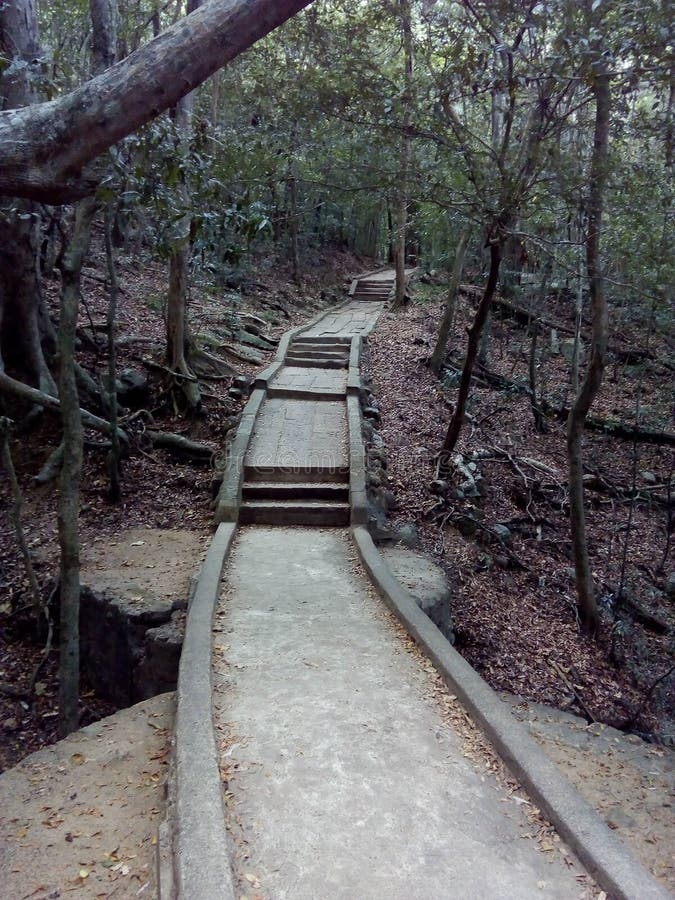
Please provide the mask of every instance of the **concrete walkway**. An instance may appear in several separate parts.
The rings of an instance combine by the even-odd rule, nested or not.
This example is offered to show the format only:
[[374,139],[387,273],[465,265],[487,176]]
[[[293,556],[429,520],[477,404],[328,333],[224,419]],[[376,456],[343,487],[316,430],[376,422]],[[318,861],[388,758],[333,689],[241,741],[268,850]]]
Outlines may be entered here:
[[[214,717],[233,853],[236,896],[296,900],[433,900],[443,898],[578,898],[584,890],[557,850],[545,854],[538,850],[520,805],[487,773],[465,759],[462,740],[443,715],[422,658],[411,652],[358,566],[347,528],[259,526],[240,530],[228,562],[214,629]],[[245,461],[243,522],[324,523],[329,520],[309,517],[314,502],[326,512],[349,466],[344,369],[312,368],[311,359],[320,358],[325,365],[341,364],[340,340],[372,330],[383,307],[380,301],[358,299],[330,315],[297,338],[292,359],[307,357],[308,366],[285,365],[275,377],[260,410]],[[379,281],[385,284],[392,274],[379,273]]]
[[221,771],[227,782],[228,825],[234,844],[234,874],[240,896],[295,900],[439,900],[443,898],[578,898],[584,891],[557,851],[543,854],[531,838],[532,827],[522,818],[522,806],[464,758],[461,740],[441,713],[421,660],[410,653],[354,562],[354,552],[345,530],[259,527],[240,531],[228,568],[223,596],[216,618],[214,666],[216,732],[221,739]]

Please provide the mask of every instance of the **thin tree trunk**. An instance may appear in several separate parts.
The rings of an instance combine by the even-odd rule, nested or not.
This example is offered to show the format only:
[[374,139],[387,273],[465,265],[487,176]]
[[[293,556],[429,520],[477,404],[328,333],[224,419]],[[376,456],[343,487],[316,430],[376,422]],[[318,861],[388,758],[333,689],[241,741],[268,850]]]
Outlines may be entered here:
[[288,192],[288,202],[289,202],[287,219],[290,244],[290,256],[292,276],[293,280],[297,282],[299,278],[300,268],[300,264],[298,234],[299,230],[298,223],[297,180],[294,174],[290,174],[287,180]]
[[[189,276],[190,232],[191,215],[189,211],[190,201],[189,191],[184,177],[178,189],[179,199],[186,211],[178,225],[178,233],[170,254],[169,269],[169,286],[167,302],[167,364],[171,370],[184,377],[177,380],[176,389],[182,396],[189,411],[194,412],[201,407],[201,399],[199,386],[189,366],[187,356],[189,352],[189,337],[187,321],[187,303]],[[180,143],[179,152],[186,153],[191,137],[194,102],[194,92],[182,97],[176,107],[175,123]],[[200,0],[188,0],[187,14],[194,12],[200,5]]]
[[445,437],[440,456],[442,469],[447,466],[447,462],[458,440],[463,424],[470,388],[472,373],[478,351],[482,330],[487,319],[498,282],[503,246],[503,240],[500,236],[493,239],[490,245],[490,268],[487,283],[472,324],[468,332],[468,343],[466,356],[459,387],[456,407]]
[[600,246],[604,193],[607,174],[610,104],[610,82],[605,61],[598,56],[593,88],[596,102],[595,131],[590,176],[590,191],[588,203],[588,233],[586,245],[586,259],[590,293],[592,325],[592,338],[589,361],[585,377],[578,394],[571,407],[567,425],[567,440],[570,498],[570,522],[576,579],[577,601],[583,626],[591,634],[598,633],[599,617],[588,551],[584,505],[582,439],[585,419],[601,386],[608,341],[608,312],[600,263]]
[[116,504],[121,498],[120,473],[121,447],[117,428],[118,422],[118,409],[116,383],[116,361],[115,324],[119,291],[112,244],[112,231],[113,209],[109,203],[105,213],[105,244],[109,283],[109,292],[107,316],[108,368],[108,401],[111,429],[111,448],[108,458],[108,466],[110,481],[110,500]]
[[92,220],[96,209],[96,200],[88,199],[77,204],[74,233],[64,258],[59,331],[59,388],[63,429],[63,459],[59,482],[58,529],[61,555],[60,580],[59,724],[61,736],[67,735],[79,726],[78,702],[79,698],[79,603],[80,599],[79,518],[79,495],[82,464],[82,443],[83,433],[74,363],[77,321],[79,308],[81,267],[88,251]]
[[394,255],[396,276],[393,308],[400,308],[404,304],[406,288],[405,268],[406,264],[406,236],[408,220],[409,185],[409,172],[411,152],[412,91],[413,55],[411,11],[410,0],[399,0],[404,57],[404,103],[403,134],[401,140],[399,181],[397,193],[397,229]]
[[23,528],[22,517],[23,498],[20,485],[14,467],[10,444],[11,426],[11,420],[5,417],[0,417],[0,456],[9,481],[12,499],[12,506],[10,514],[14,528],[17,542],[23,559],[32,595],[36,624],[39,630],[41,626],[40,617],[44,614],[48,624],[48,614],[43,604],[40,590],[32,559]]
[[435,347],[430,360],[430,365],[435,374],[439,375],[446,353],[448,339],[454,323],[458,290],[462,279],[463,270],[466,253],[473,228],[469,223],[463,230],[457,243],[452,271],[449,284],[445,308],[439,330]]

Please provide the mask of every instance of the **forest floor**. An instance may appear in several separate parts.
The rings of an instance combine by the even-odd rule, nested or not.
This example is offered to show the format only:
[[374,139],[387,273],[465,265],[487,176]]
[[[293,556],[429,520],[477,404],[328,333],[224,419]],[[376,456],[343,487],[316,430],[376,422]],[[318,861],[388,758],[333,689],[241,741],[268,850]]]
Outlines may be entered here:
[[[86,449],[82,479],[80,529],[85,578],[87,559],[101,581],[100,547],[110,545],[118,558],[108,560],[105,576],[119,584],[132,573],[135,585],[158,570],[139,573],[133,566],[148,548],[135,549],[120,541],[121,534],[135,528],[191,531],[204,540],[210,532],[215,460],[245,399],[228,395],[233,378],[205,382],[202,413],[191,421],[177,415],[166,391],[166,374],[161,369],[165,341],[164,302],[167,286],[167,264],[151,260],[145,251],[142,258],[121,252],[117,262],[121,289],[118,320],[118,372],[128,368],[149,378],[151,398],[145,405],[153,417],[152,424],[139,418],[128,427],[132,444],[123,464],[121,504],[109,502],[106,454],[91,446]],[[35,637],[28,582],[9,513],[9,486],[4,474],[0,481],[0,772],[16,764],[25,756],[57,740],[58,638],[43,664],[44,637]],[[309,254],[299,283],[294,282],[287,267],[270,257],[255,258],[248,268],[222,282],[194,280],[191,293],[190,319],[193,330],[211,337],[245,311],[263,319],[265,335],[274,338],[344,297],[351,276],[372,267],[372,260],[361,260],[348,253]],[[56,610],[58,577],[57,495],[55,480],[40,486],[33,480],[61,439],[57,418],[44,414],[27,434],[17,428],[10,446],[23,494],[22,521],[42,592]],[[78,360],[98,382],[107,365],[101,326],[106,317],[105,257],[97,234],[91,258],[84,272]],[[154,447],[143,433],[148,423],[155,429],[179,434],[213,449],[214,458],[195,462]],[[81,722],[82,726],[114,712],[115,706],[97,695],[84,680],[81,693]],[[173,574],[180,584],[192,576],[197,560],[190,554],[175,554]],[[236,360],[236,374],[251,376],[270,361],[274,351],[260,351],[258,363]],[[58,280],[44,283],[48,305],[55,314],[58,302]],[[21,695],[40,666],[33,698]],[[84,398],[80,404],[98,413]],[[156,540],[152,551],[162,554]]]
[[[467,464],[473,459],[479,481],[478,497],[457,489],[466,476],[456,471],[447,486],[434,484],[436,461],[452,411],[457,381],[451,372],[442,383],[427,366],[438,328],[445,290],[440,282],[414,285],[415,298],[402,312],[384,314],[369,343],[369,370],[381,412],[381,435],[388,465],[387,486],[393,494],[389,516],[394,524],[415,521],[423,547],[448,573],[455,587],[453,613],[457,648],[494,688],[619,727],[673,744],[675,717],[675,683],[674,662],[675,606],[666,586],[675,569],[668,530],[672,523],[673,447],[639,443],[588,431],[585,436],[585,468],[589,474],[587,523],[592,569],[604,617],[599,642],[582,635],[577,616],[568,517],[565,422],[550,418],[546,435],[535,431],[529,397],[516,389],[528,380],[529,339],[526,330],[511,318],[493,320],[487,370],[512,382],[505,390],[474,383],[467,420],[456,450]],[[637,366],[611,363],[594,414],[633,424],[638,400],[642,425],[666,431],[671,425],[673,334],[651,336],[654,360]],[[557,406],[565,403],[570,368],[563,355],[551,353],[544,332],[537,367],[539,387]],[[469,286],[463,295],[449,344],[450,354],[461,359],[468,326],[479,292]],[[574,304],[550,297],[546,316],[569,325]],[[496,524],[508,528],[503,543],[491,530]],[[642,347],[635,325],[633,342],[625,346]]]
[[[455,388],[449,376],[443,386],[427,366],[443,302],[444,282],[432,279],[413,288],[415,298],[401,313],[386,312],[370,340],[369,365],[382,416],[381,429],[394,505],[389,515],[393,523],[415,522],[424,551],[445,568],[456,587],[453,614],[458,648],[494,689],[618,727],[633,718],[632,731],[671,742],[675,705],[672,675],[655,684],[673,666],[673,601],[666,596],[666,581],[675,568],[666,538],[668,484],[673,475],[673,449],[587,433],[585,464],[603,490],[589,491],[589,532],[594,574],[606,610],[602,637],[597,643],[581,635],[576,615],[567,517],[564,424],[550,419],[547,435],[535,432],[527,395],[476,385],[458,452],[489,451],[476,466],[482,477],[479,497],[454,499],[432,492],[436,455],[450,416]],[[150,444],[138,420],[123,469],[123,500],[117,507],[108,501],[105,455],[93,446],[86,450],[82,492],[81,534],[85,554],[99,568],[101,546],[133,528],[191,531],[199,543],[210,533],[214,464],[181,459]],[[122,254],[118,263],[121,284],[118,369],[132,368],[149,376],[154,427],[207,444],[217,453],[244,400],[229,393],[231,379],[208,383],[202,415],[189,422],[177,415],[165,392],[164,372],[146,362],[163,363],[166,266]],[[283,266],[262,258],[229,284],[196,283],[192,290],[191,320],[197,332],[211,332],[243,310],[267,321],[266,333],[275,337],[343,297],[350,276],[373,267],[372,261],[330,252],[314,259],[298,285]],[[59,441],[58,421],[44,415],[28,434],[16,434],[11,449],[24,494],[23,522],[43,593],[48,597],[57,582],[58,560],[55,483],[35,486],[33,479]],[[28,587],[9,518],[6,478],[0,484],[0,684],[19,689],[29,681],[41,657],[43,642],[36,640],[28,624]],[[639,393],[642,424],[668,429],[672,370],[660,368],[674,345],[659,334],[651,339],[656,362],[635,366],[611,363],[596,413],[633,422]],[[31,700],[0,692],[0,772],[57,740],[57,652],[52,650],[38,677],[35,695]],[[527,380],[528,337],[512,319],[493,322],[488,369],[515,382]],[[615,827],[637,835],[647,863],[641,801],[651,776],[618,762],[623,790],[617,804],[625,814]],[[103,343],[99,325],[105,320],[104,261],[98,252],[86,272],[81,328]],[[544,333],[538,371],[541,389],[555,402],[563,402],[570,367],[562,356],[549,354]],[[607,795],[607,773],[592,754],[580,757],[566,748],[562,733],[557,736],[569,766],[599,797]],[[647,844],[659,848],[673,845],[672,809],[664,802],[646,834]],[[85,725],[115,711],[113,705],[83,685],[81,723]],[[476,295],[475,289],[465,292],[450,345],[460,362],[466,327]],[[105,353],[84,342],[79,361],[99,378],[105,367]],[[630,600],[611,632],[608,624],[621,581]],[[483,539],[492,524],[507,526],[510,536],[506,544]],[[569,322],[566,304],[551,298],[548,316]],[[188,579],[195,563],[186,557],[177,561],[176,575]],[[237,372],[252,376],[263,363],[237,363]],[[50,281],[44,286],[51,308],[55,307],[58,284]],[[134,562],[124,554],[111,565],[127,572]],[[456,527],[467,518],[479,523],[468,535]],[[644,750],[660,760],[665,752],[656,744]],[[663,854],[651,866],[664,871]],[[641,499],[629,503],[633,484]],[[266,365],[272,351],[260,355]]]

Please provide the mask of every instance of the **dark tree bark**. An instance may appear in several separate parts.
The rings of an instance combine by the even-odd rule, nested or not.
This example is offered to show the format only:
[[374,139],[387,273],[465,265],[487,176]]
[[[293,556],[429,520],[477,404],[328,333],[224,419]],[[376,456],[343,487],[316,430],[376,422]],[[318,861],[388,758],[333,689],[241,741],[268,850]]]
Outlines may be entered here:
[[584,380],[570,411],[567,426],[567,439],[570,497],[570,522],[576,578],[577,600],[582,624],[589,633],[595,634],[600,623],[587,545],[584,504],[582,440],[586,417],[601,386],[608,344],[608,311],[600,260],[600,245],[604,192],[607,175],[610,107],[610,79],[605,61],[600,56],[596,59],[593,87],[596,103],[594,142],[591,163],[588,209],[588,233],[586,243],[586,261],[590,292],[592,327],[592,337],[589,362]]
[[[56,394],[56,386],[47,366],[42,350],[39,322],[41,296],[37,268],[39,215],[35,204],[26,200],[0,204],[0,369],[6,367],[23,380],[50,394]],[[30,106],[37,100],[35,84],[40,71],[40,56],[39,33],[34,0],[9,0],[0,5],[0,54],[16,64],[0,77],[0,105],[5,110]]]
[[430,365],[435,374],[439,375],[447,350],[448,338],[454,324],[457,296],[461,281],[466,253],[472,230],[472,226],[468,225],[461,234],[456,249],[444,313],[441,322],[435,347],[430,360]]
[[463,424],[474,365],[478,352],[482,331],[489,313],[498,282],[504,239],[502,235],[497,235],[490,240],[490,269],[484,292],[471,326],[468,331],[468,340],[466,356],[459,387],[456,407],[441,450],[441,466],[444,468],[457,442]]
[[115,63],[117,56],[117,0],[90,0],[90,13],[92,21],[92,49],[93,71],[97,74],[106,70]]
[[97,184],[96,172],[86,167],[109,147],[167,109],[242,52],[309,4],[312,0],[236,0],[228,3],[212,0],[185,19],[181,20],[120,63],[58,100],[40,104],[29,110],[12,110],[0,113],[0,193],[24,197],[54,204],[72,201],[90,194]]

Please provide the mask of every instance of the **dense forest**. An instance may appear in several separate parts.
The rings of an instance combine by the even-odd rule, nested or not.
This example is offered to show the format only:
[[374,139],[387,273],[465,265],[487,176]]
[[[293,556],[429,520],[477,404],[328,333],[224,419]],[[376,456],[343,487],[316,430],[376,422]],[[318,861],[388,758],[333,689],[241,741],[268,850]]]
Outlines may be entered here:
[[557,705],[668,744],[675,719],[673,513],[673,220],[675,75],[670,4],[656,0],[532,0],[385,0],[381,2],[203,2],[196,0],[5,0],[0,9],[0,429],[3,467],[0,596],[0,722],[13,759],[57,735],[52,711],[58,705],[61,736],[111,707],[80,687],[80,541],[142,523],[204,530],[210,519],[211,489],[226,442],[236,429],[250,379],[265,362],[282,332],[342,297],[348,277],[387,264],[397,271],[395,292],[367,359],[375,404],[369,449],[373,528],[381,537],[400,524],[414,525],[423,548],[442,562],[457,585],[454,617],[457,646],[494,687]]

